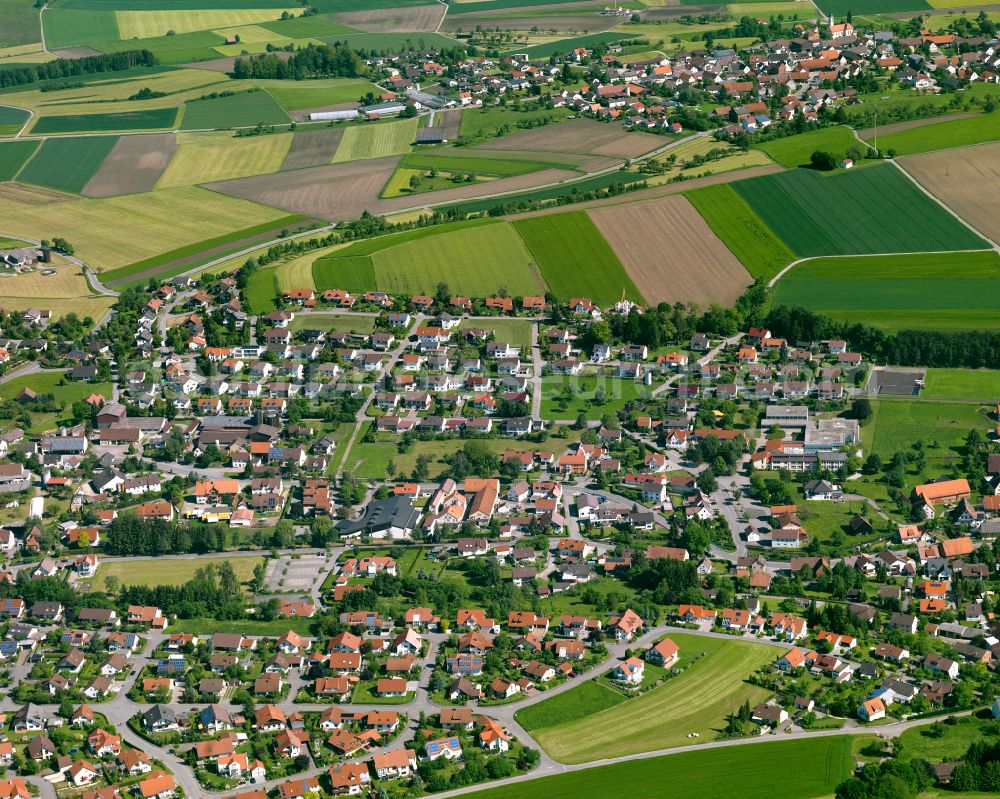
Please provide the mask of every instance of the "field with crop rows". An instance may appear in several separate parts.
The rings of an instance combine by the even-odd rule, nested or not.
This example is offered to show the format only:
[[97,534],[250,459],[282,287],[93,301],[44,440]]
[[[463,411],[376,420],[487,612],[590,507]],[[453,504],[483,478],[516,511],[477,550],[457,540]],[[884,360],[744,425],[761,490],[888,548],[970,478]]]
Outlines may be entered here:
[[374,124],[356,125],[346,128],[333,160],[334,163],[377,158],[408,153],[415,138],[418,120],[414,118]]
[[167,188],[270,173],[278,171],[291,145],[293,134],[287,133],[237,138],[230,132],[179,133],[177,151],[157,184],[158,188]]
[[801,256],[984,249],[987,244],[925,195],[896,166],[885,164],[825,176],[812,170],[799,169],[736,182],[731,184],[769,227],[795,252]]
[[193,9],[121,10],[114,12],[121,39],[141,39],[165,36],[169,30],[177,34],[214,29],[223,29],[263,22],[270,22],[280,19],[282,11],[287,10],[291,15],[300,12],[300,8],[292,5],[284,9],[278,8],[256,9]]
[[45,140],[41,148],[20,172],[19,179],[23,182],[68,192],[80,192],[115,145],[118,137],[112,136],[57,138]]
[[994,251],[817,259],[798,264],[777,282],[772,293],[772,304],[798,305],[841,321],[859,322],[888,330],[911,329],[939,330],[1000,329],[1000,256]]
[[895,150],[897,155],[908,155],[1000,140],[1000,111],[989,114],[982,114],[966,118],[941,121],[906,130],[879,136],[879,146],[882,151]]
[[11,141],[7,142],[0,142],[0,181],[12,180],[24,164],[32,155],[39,146],[39,141]]
[[191,100],[185,104],[184,115],[181,126],[182,130],[199,130],[219,128],[244,127],[260,124],[267,125],[288,123],[289,119],[277,102],[270,94],[264,91],[249,91],[215,98]]
[[104,114],[84,114],[78,115],[44,116],[37,119],[30,129],[31,134],[51,134],[128,131],[165,129],[173,128],[178,111],[175,107],[161,109]]
[[289,81],[258,81],[258,84],[270,94],[285,111],[301,110],[357,101],[369,92],[377,92],[377,88],[368,80],[343,78],[345,79],[319,79],[299,82]]

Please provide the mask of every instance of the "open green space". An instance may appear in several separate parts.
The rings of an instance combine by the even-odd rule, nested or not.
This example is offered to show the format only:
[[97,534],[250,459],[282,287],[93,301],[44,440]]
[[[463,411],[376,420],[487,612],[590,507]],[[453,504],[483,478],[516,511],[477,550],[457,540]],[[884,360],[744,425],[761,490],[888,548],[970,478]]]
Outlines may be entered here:
[[54,6],[46,9],[42,16],[46,46],[51,49],[119,40],[119,32],[114,10],[95,10]]
[[40,38],[40,33],[37,8],[31,3],[24,0],[0,0],[0,19],[3,23],[0,27],[0,47],[9,47],[19,45],[37,43]]
[[30,116],[29,112],[25,109],[6,106],[0,106],[0,136],[9,136],[16,135],[21,129]]
[[925,397],[963,399],[1000,402],[1000,371],[985,369],[956,369],[932,368],[927,371],[925,379],[925,388],[920,394]]
[[986,249],[986,243],[919,189],[895,166],[886,164],[826,175],[807,169],[797,169],[736,182],[731,185],[756,211],[761,218],[793,251],[801,256]]
[[531,343],[531,335],[532,323],[525,319],[512,319],[498,318],[490,320],[479,319],[473,320],[466,319],[460,324],[459,329],[478,328],[492,331],[496,341],[505,341],[513,347],[521,348],[522,356],[527,356]]
[[25,388],[30,388],[39,395],[52,394],[56,401],[67,404],[84,399],[92,393],[102,394],[108,398],[111,394],[111,385],[107,383],[96,384],[83,381],[71,381],[65,378],[65,371],[54,371],[29,374],[0,385],[0,399],[13,399]]
[[39,145],[39,141],[10,141],[0,143],[0,181],[12,180],[24,164],[32,155]]
[[903,12],[918,12],[932,7],[924,0],[817,0],[816,4],[825,16],[833,15],[839,19],[850,13],[855,15],[864,14],[877,14]]
[[216,633],[237,633],[250,636],[263,636],[278,637],[291,630],[303,635],[310,635],[313,619],[297,617],[285,619],[276,619],[272,621],[265,621],[257,619],[222,620],[207,618],[179,619],[171,622],[170,628],[172,632],[188,633],[200,636],[210,636]]
[[604,681],[593,679],[585,682],[573,689],[527,707],[516,712],[516,719],[526,730],[535,730],[575,722],[625,702],[627,698],[624,693],[611,687]]
[[94,582],[95,588],[102,589],[106,584],[108,577],[114,577],[120,586],[139,585],[149,586],[166,585],[180,585],[192,579],[198,569],[213,564],[218,565],[224,562],[230,562],[240,582],[248,582],[253,576],[253,569],[259,563],[264,562],[264,557],[249,556],[228,558],[203,555],[195,558],[158,558],[145,560],[103,561],[99,566]]
[[467,794],[468,799],[586,799],[590,797],[628,797],[632,799],[706,799],[774,799],[777,791],[783,799],[815,799],[832,796],[836,786],[850,776],[855,764],[852,754],[852,737],[844,735],[804,740],[772,741],[635,760],[550,776],[482,790]]
[[796,265],[775,284],[771,299],[773,305],[800,306],[843,322],[859,322],[891,331],[903,329],[952,330],[977,329],[1000,329],[1000,256],[994,251],[815,259]]
[[[725,728],[725,716],[748,700],[752,706],[768,696],[770,691],[744,681],[757,669],[772,662],[781,650],[765,644],[712,638],[672,632],[669,637],[679,646],[681,673],[645,694],[569,722],[560,722],[556,715],[541,716],[542,727],[526,727],[549,754],[561,762],[576,763],[627,755],[663,748],[710,741]],[[698,738],[688,737],[697,732]]]
[[19,176],[20,181],[58,190],[79,193],[100,166],[118,140],[118,136],[93,136],[86,137],[46,139],[37,153],[23,168]]
[[372,316],[363,316],[355,314],[341,314],[312,313],[308,314],[297,314],[288,327],[294,332],[307,329],[320,330],[326,332],[349,332],[361,334],[370,334],[374,331],[376,318]]
[[718,184],[690,191],[685,195],[713,231],[755,278],[771,279],[797,257],[757,215],[751,206],[728,184]]
[[543,418],[553,420],[557,419],[570,420],[576,419],[581,412],[591,419],[599,419],[606,413],[614,414],[623,408],[625,404],[638,396],[640,384],[633,380],[624,380],[614,377],[590,375],[582,376],[555,375],[542,377],[542,397],[541,414]]
[[912,468],[907,470],[906,479],[908,487],[948,474],[960,465],[965,438],[971,429],[985,430],[990,423],[987,415],[989,408],[973,403],[940,402],[906,399],[883,399],[872,402],[873,416],[862,428],[862,438],[865,452],[877,454],[884,462],[889,462],[896,453],[912,453],[914,443],[923,442],[925,446],[925,468],[919,473]]
[[879,137],[879,146],[883,151],[894,150],[897,155],[908,155],[987,142],[1000,140],[1000,111],[961,119],[946,120],[884,135]]
[[192,130],[239,127],[243,126],[283,124],[289,122],[289,118],[275,99],[267,91],[251,91],[201,100],[194,100],[186,103],[181,128],[185,130]]
[[624,39],[631,38],[627,31],[606,31],[558,40],[544,44],[536,45],[523,48],[512,48],[510,52],[526,53],[532,58],[547,58],[553,55],[563,55],[571,52],[577,48],[592,49],[596,46]]
[[168,129],[173,127],[177,114],[177,107],[104,114],[81,114],[57,116],[41,116],[31,128],[31,134],[53,134]]
[[644,300],[615,253],[585,212],[578,211],[519,219],[513,225],[527,246],[551,292],[561,301],[575,297],[587,297],[601,307],[608,307],[624,297],[640,303]]
[[981,742],[994,746],[1000,736],[1000,722],[992,718],[987,718],[985,712],[976,716],[952,718],[906,730],[898,738],[902,745],[899,757],[904,760],[923,759],[931,763],[961,760],[968,750],[971,744]]
[[494,220],[474,220],[467,222],[417,229],[357,243],[317,260],[312,267],[317,290],[340,288],[356,292],[375,289],[399,294],[434,293],[439,282],[446,282],[453,293],[476,297],[491,296],[504,286],[511,296],[538,294],[544,290],[528,252],[512,226]]
[[355,102],[369,92],[378,92],[377,88],[369,81],[361,79],[330,79],[328,80],[294,81],[261,81],[260,84],[285,111],[302,110],[349,102]]
[[211,31],[197,31],[171,36],[156,37],[139,40],[125,40],[103,41],[91,45],[101,52],[117,52],[136,48],[141,41],[141,47],[150,51],[164,64],[174,64],[192,61],[210,60],[218,58],[219,54],[213,48],[224,44],[224,37]]
[[857,141],[850,129],[845,126],[834,125],[803,133],[770,140],[755,146],[777,162],[791,168],[808,165],[813,152],[818,150],[830,152],[839,158],[843,156],[849,148],[855,147],[862,150],[867,149]]

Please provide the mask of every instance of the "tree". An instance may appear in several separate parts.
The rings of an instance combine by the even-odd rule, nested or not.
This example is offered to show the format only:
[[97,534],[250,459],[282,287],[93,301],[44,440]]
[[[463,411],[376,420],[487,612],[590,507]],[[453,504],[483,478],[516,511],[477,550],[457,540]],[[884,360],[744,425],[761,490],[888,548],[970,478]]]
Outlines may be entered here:
[[831,153],[827,151],[817,150],[810,155],[810,164],[812,168],[821,171],[830,171],[836,168],[837,164],[837,158]]
[[706,493],[712,493],[718,489],[718,483],[715,475],[711,468],[706,468],[700,473],[696,479],[696,483],[701,490]]
[[853,400],[850,413],[850,417],[859,421],[864,421],[870,418],[873,412],[871,403],[868,399],[862,398],[858,398]]

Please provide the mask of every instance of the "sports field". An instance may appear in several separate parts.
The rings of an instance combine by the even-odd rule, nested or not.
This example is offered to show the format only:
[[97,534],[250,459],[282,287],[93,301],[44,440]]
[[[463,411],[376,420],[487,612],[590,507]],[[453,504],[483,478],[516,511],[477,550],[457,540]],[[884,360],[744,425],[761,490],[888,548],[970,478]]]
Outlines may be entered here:
[[172,128],[177,115],[177,108],[171,107],[159,109],[106,114],[83,114],[77,115],[43,116],[37,119],[30,129],[31,134],[49,134],[151,130]]
[[291,145],[293,134],[286,133],[236,138],[229,132],[178,133],[178,149],[157,184],[158,189],[175,187],[270,173],[278,171]]
[[[753,706],[767,697],[770,691],[744,682],[748,676],[777,657],[781,650],[765,644],[712,638],[672,632],[669,637],[679,645],[682,673],[641,696],[569,722],[561,722],[558,708],[548,714],[539,709],[533,721],[542,726],[525,726],[550,755],[561,762],[578,763],[713,740],[725,726],[725,717],[747,700]],[[550,700],[561,705],[573,705],[571,690]],[[699,738],[687,737],[698,732]]]
[[415,118],[374,124],[356,125],[346,128],[344,134],[333,158],[333,163],[377,158],[408,153],[415,138],[418,120]]
[[615,253],[585,212],[578,211],[561,214],[545,215],[517,220],[513,224],[527,246],[547,285],[559,300],[567,300],[574,297],[587,297],[604,309],[624,297],[640,303],[645,302]]
[[1000,371],[987,369],[954,369],[932,368],[927,371],[925,379],[925,388],[920,394],[925,397],[966,399],[987,401],[994,400],[1000,401]]
[[111,561],[103,561],[99,566],[97,575],[93,580],[94,590],[103,590],[108,577],[116,577],[120,586],[139,585],[151,586],[162,585],[180,585],[192,579],[199,568],[228,561],[232,564],[235,573],[240,582],[246,582],[253,578],[253,570],[256,564],[264,562],[264,558],[252,556],[227,558],[202,555],[197,557],[179,559],[173,558],[158,558],[145,560]]
[[892,331],[903,329],[947,330],[1000,329],[1000,256],[994,251],[976,252],[817,259],[796,265],[777,282],[772,293],[772,305],[801,306],[843,322],[858,322]]
[[769,280],[797,257],[757,215],[747,202],[735,192],[730,184],[718,184],[690,191],[685,195],[713,231],[741,262],[752,276]]
[[[60,195],[40,197],[29,201],[8,196],[6,191],[0,191],[0,214],[6,232],[34,240],[51,237],[53,219],[58,218],[59,234],[73,243],[77,255],[98,270],[111,269],[145,259],[189,244],[286,217],[285,212],[197,188],[187,187],[104,199],[75,199]],[[120,224],[126,217],[129,225]],[[56,210],[53,201],[60,203]]]
[[463,224],[426,228],[358,243],[316,261],[312,269],[317,289],[340,288],[358,292],[375,288],[392,293],[433,293],[440,282],[446,282],[453,293],[479,297],[493,295],[504,286],[511,296],[540,294],[545,289],[533,266],[532,259],[516,231],[507,223],[473,225]]
[[247,127],[259,124],[274,125],[287,123],[289,119],[277,102],[267,91],[248,91],[214,98],[191,100],[185,104],[181,128],[185,130],[200,130],[220,128]]
[[38,153],[20,170],[19,181],[68,192],[80,192],[116,144],[118,137],[114,136],[87,137],[46,139]]
[[830,152],[839,158],[843,157],[849,148],[855,147],[862,150],[867,149],[855,139],[848,127],[836,125],[804,133],[771,140],[756,146],[777,162],[789,168],[808,165],[813,152],[818,150]]
[[924,194],[896,166],[885,164],[824,176],[812,170],[797,169],[736,182],[730,184],[789,248],[801,256],[985,249],[986,243]]
[[36,141],[11,141],[0,143],[0,181],[11,180],[35,151],[40,143]]
[[283,9],[294,15],[302,9],[291,4],[287,9],[274,8],[214,9],[192,9],[176,10],[168,9],[146,10],[121,10],[114,12],[121,39],[164,37],[170,30],[177,34],[203,30],[227,28],[279,20]]
[[1000,111],[961,119],[948,120],[920,126],[879,137],[879,147],[884,151],[893,150],[899,155],[908,155],[1000,140]]

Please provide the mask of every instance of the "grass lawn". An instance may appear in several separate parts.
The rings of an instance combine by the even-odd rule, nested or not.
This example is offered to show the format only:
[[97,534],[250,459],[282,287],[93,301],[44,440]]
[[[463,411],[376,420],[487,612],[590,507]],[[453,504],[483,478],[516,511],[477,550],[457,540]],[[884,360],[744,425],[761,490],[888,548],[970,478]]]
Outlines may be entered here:
[[531,340],[531,322],[523,319],[506,319],[501,318],[494,320],[485,320],[481,319],[471,320],[467,319],[460,322],[459,329],[478,328],[493,331],[497,341],[505,341],[513,347],[521,348],[521,359],[526,361],[530,354]]
[[755,212],[747,202],[728,184],[718,184],[686,193],[685,195],[713,231],[753,276],[769,280],[795,259],[796,255],[783,243]]
[[[563,724],[554,716],[550,719],[556,724],[528,729],[543,748],[560,762],[577,763],[711,740],[725,727],[724,717],[748,700],[752,706],[768,696],[770,691],[744,682],[748,676],[762,666],[771,663],[781,650],[765,644],[703,637],[682,633],[671,633],[670,637],[679,645],[683,673],[641,696]],[[699,738],[688,738],[690,733],[698,733]]]
[[946,723],[942,722],[912,728],[903,732],[899,739],[902,744],[901,759],[924,759],[932,763],[962,759],[972,743],[981,741],[986,743],[995,744],[1000,736],[1000,723],[991,718],[962,717],[955,719],[955,723]]
[[884,462],[889,461],[898,452],[912,453],[913,442],[922,441],[926,444],[926,466],[922,474],[907,473],[907,487],[942,474],[947,474],[959,466],[965,437],[973,427],[983,432],[990,424],[987,415],[989,408],[975,404],[949,403],[915,400],[884,400],[872,401],[873,416],[862,428],[862,436],[865,452],[878,454]]
[[191,558],[159,558],[146,560],[104,561],[99,565],[97,576],[93,580],[94,589],[100,590],[105,586],[107,578],[112,576],[117,578],[120,586],[135,585],[156,586],[154,585],[180,585],[194,578],[196,570],[212,563],[218,564],[224,561],[231,562],[238,579],[243,583],[252,579],[254,566],[264,561],[264,557],[237,557],[231,558],[207,556],[200,556]]
[[815,799],[832,796],[836,786],[850,776],[853,768],[852,737],[844,735],[806,740],[771,741],[636,760],[535,779],[467,794],[468,799],[587,799],[591,797],[629,797],[633,799],[706,799],[774,799],[777,790],[782,799]]
[[993,251],[864,257],[821,258],[798,264],[777,282],[771,295],[772,305],[800,306],[844,322],[859,322],[892,332],[902,329],[953,330],[1000,328],[1000,257]]
[[904,252],[926,252],[986,249],[982,238],[968,229],[922,192],[896,166],[884,164],[865,168],[823,175],[813,170],[797,169],[736,182],[731,185],[756,211],[763,221],[795,252],[802,256],[816,256]]
[[332,332],[348,332],[368,334],[373,333],[375,326],[375,317],[352,314],[313,314],[297,314],[288,327],[294,332],[306,329],[315,329]]
[[[636,399],[641,384],[635,381],[603,376],[576,376],[557,375],[542,377],[542,397],[541,414],[544,419],[575,419],[582,411],[591,420],[599,419],[606,413],[614,414],[630,401]],[[575,391],[568,403],[563,403],[559,396],[567,384]],[[595,395],[600,388],[606,393],[602,402],[595,402]]]
[[961,119],[947,120],[885,135],[879,137],[879,148],[885,152],[892,149],[899,155],[908,155],[992,141],[1000,140],[1000,111]]
[[809,165],[811,153],[817,150],[828,151],[839,158],[843,156],[849,148],[855,147],[861,150],[866,150],[855,138],[849,128],[840,125],[825,127],[817,130],[764,142],[755,146],[766,153],[775,161],[789,168]]
[[111,385],[107,383],[100,383],[96,384],[83,381],[77,382],[65,380],[61,386],[65,372],[59,371],[37,373],[26,375],[0,385],[0,398],[11,399],[17,396],[23,388],[30,388],[38,394],[53,394],[57,401],[69,404],[75,401],[84,399],[92,393],[104,394],[105,397],[110,397]]
[[938,398],[951,398],[988,401],[1000,400],[1000,371],[984,369],[946,369],[932,368],[927,371],[925,389],[921,392],[922,396]]
[[526,244],[548,287],[558,299],[567,301],[574,297],[586,297],[605,309],[623,297],[642,303],[643,299],[618,257],[585,212],[579,211],[520,219],[512,223]]
[[578,721],[627,701],[625,694],[612,688],[602,681],[591,679],[575,688],[520,710],[515,715],[516,719],[526,730],[535,730]]

